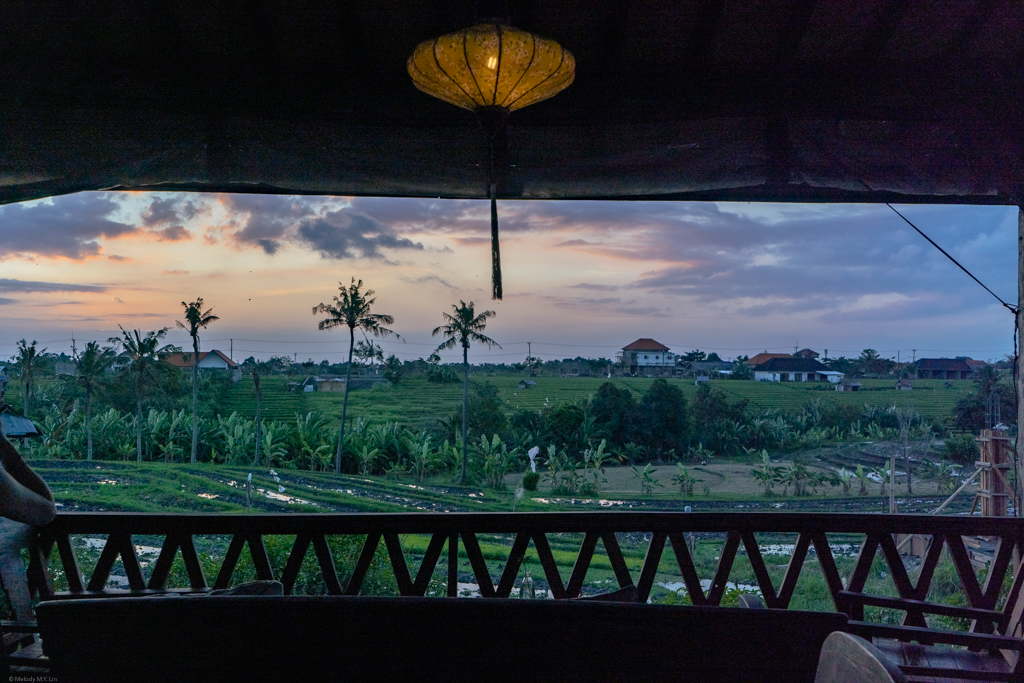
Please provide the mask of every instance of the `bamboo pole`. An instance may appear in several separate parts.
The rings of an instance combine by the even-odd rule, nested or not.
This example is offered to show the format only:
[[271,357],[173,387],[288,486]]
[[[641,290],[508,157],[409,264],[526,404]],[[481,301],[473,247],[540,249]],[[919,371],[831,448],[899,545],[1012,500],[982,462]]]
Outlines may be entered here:
[[[937,508],[930,514],[935,515],[940,513],[945,508],[965,489],[977,478],[981,471],[979,468],[954,492]],[[912,534],[905,537],[897,546],[897,550],[901,550],[905,545],[911,541],[916,534]]]

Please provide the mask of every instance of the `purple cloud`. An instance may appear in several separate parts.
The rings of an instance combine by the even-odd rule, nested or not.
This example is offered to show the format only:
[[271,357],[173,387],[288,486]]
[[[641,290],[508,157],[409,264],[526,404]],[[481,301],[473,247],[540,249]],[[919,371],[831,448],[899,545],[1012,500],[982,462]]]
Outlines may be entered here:
[[101,248],[98,239],[120,237],[137,232],[133,226],[110,219],[121,207],[112,194],[105,193],[83,193],[55,198],[41,203],[15,204],[0,207],[0,260],[16,256],[24,258],[41,257],[48,258],[65,257],[76,261],[99,255]]

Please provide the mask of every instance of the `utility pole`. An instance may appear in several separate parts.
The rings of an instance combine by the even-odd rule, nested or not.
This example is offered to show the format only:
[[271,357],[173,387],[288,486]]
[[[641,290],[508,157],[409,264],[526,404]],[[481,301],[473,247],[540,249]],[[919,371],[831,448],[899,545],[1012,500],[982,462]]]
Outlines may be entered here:
[[912,363],[915,362],[916,362],[916,349],[912,349],[913,354],[912,359]]
[[233,359],[233,339],[234,338],[230,339],[230,346],[229,357],[232,362],[234,362]]
[[[1018,210],[1018,283],[1017,322],[1018,328],[1024,321],[1024,211],[1019,205]],[[1022,477],[1024,477],[1024,439],[1018,438],[1016,444],[1015,516],[1021,517],[1020,502],[1024,496]],[[1023,424],[1024,412],[1024,374],[1018,369],[1014,378],[1018,406],[1017,411],[1018,424]],[[1019,570],[1022,561],[1019,553],[1014,556],[1014,566]]]
[[527,342],[528,346],[527,369],[528,374],[527,375],[528,377],[532,377],[532,342],[529,341]]

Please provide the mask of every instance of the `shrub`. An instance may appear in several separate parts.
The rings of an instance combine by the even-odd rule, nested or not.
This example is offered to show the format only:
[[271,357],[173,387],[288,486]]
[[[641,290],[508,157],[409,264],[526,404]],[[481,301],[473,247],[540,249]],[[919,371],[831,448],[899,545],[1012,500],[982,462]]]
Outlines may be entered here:
[[979,456],[979,450],[973,434],[968,433],[948,437],[945,441],[945,451],[946,457],[951,461],[963,465],[971,465],[976,461]]
[[392,384],[398,384],[404,373],[404,367],[402,363],[395,354],[391,354],[383,365],[383,376]]
[[524,489],[530,491],[536,491],[540,480],[540,474],[532,471],[526,473],[523,477],[522,482]]

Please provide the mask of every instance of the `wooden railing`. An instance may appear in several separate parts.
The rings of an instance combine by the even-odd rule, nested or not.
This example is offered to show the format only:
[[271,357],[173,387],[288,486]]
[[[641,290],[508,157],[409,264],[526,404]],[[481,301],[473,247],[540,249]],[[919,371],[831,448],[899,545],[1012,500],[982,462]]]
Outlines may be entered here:
[[[228,587],[246,545],[258,579],[279,579],[290,594],[311,546],[329,594],[358,594],[379,545],[383,540],[400,595],[423,596],[447,544],[447,595],[457,596],[459,546],[472,567],[482,597],[509,597],[531,542],[555,599],[578,597],[600,539],[619,587],[636,586],[640,602],[649,598],[666,544],[671,544],[681,578],[694,605],[720,605],[741,546],[768,608],[786,608],[790,604],[809,550],[813,547],[835,609],[862,620],[865,606],[882,604],[863,593],[873,561],[880,551],[899,597],[883,606],[906,610],[905,625],[924,626],[922,606],[944,547],[954,566],[968,604],[956,615],[977,618],[975,630],[1004,632],[1014,616],[1024,572],[1018,572],[1004,608],[997,612],[997,602],[1015,550],[1024,555],[1024,522],[1015,519],[863,514],[767,513],[584,512],[580,513],[478,513],[214,515],[177,515],[134,513],[64,513],[41,531],[29,570],[31,585],[43,597],[77,597],[124,594],[106,586],[116,559],[121,558],[131,593],[165,590],[175,556],[180,552],[192,591]],[[723,546],[709,588],[705,591],[685,537],[691,532],[724,534]],[[796,534],[795,547],[780,585],[774,585],[754,534]],[[326,538],[336,535],[365,536],[361,551],[343,586]],[[230,542],[211,585],[203,571],[193,538],[202,535],[230,536]],[[865,535],[849,580],[842,579],[829,544],[829,534]],[[568,582],[560,576],[548,538],[549,534],[583,534]],[[931,538],[914,582],[910,578],[896,544],[896,534],[917,534]],[[496,584],[478,541],[478,535],[501,534],[513,539]],[[994,556],[983,582],[978,581],[963,538],[988,537],[996,539]],[[83,575],[71,536],[107,535],[107,541],[90,576]],[[616,534],[645,534],[648,543],[640,572],[635,577],[627,565]],[[278,574],[271,565],[263,539],[269,536],[295,536],[287,562]],[[139,537],[163,537],[162,548],[147,580],[134,547]],[[419,567],[411,569],[400,539],[407,534],[431,537]],[[55,547],[67,582],[67,591],[55,593],[46,568]]]

